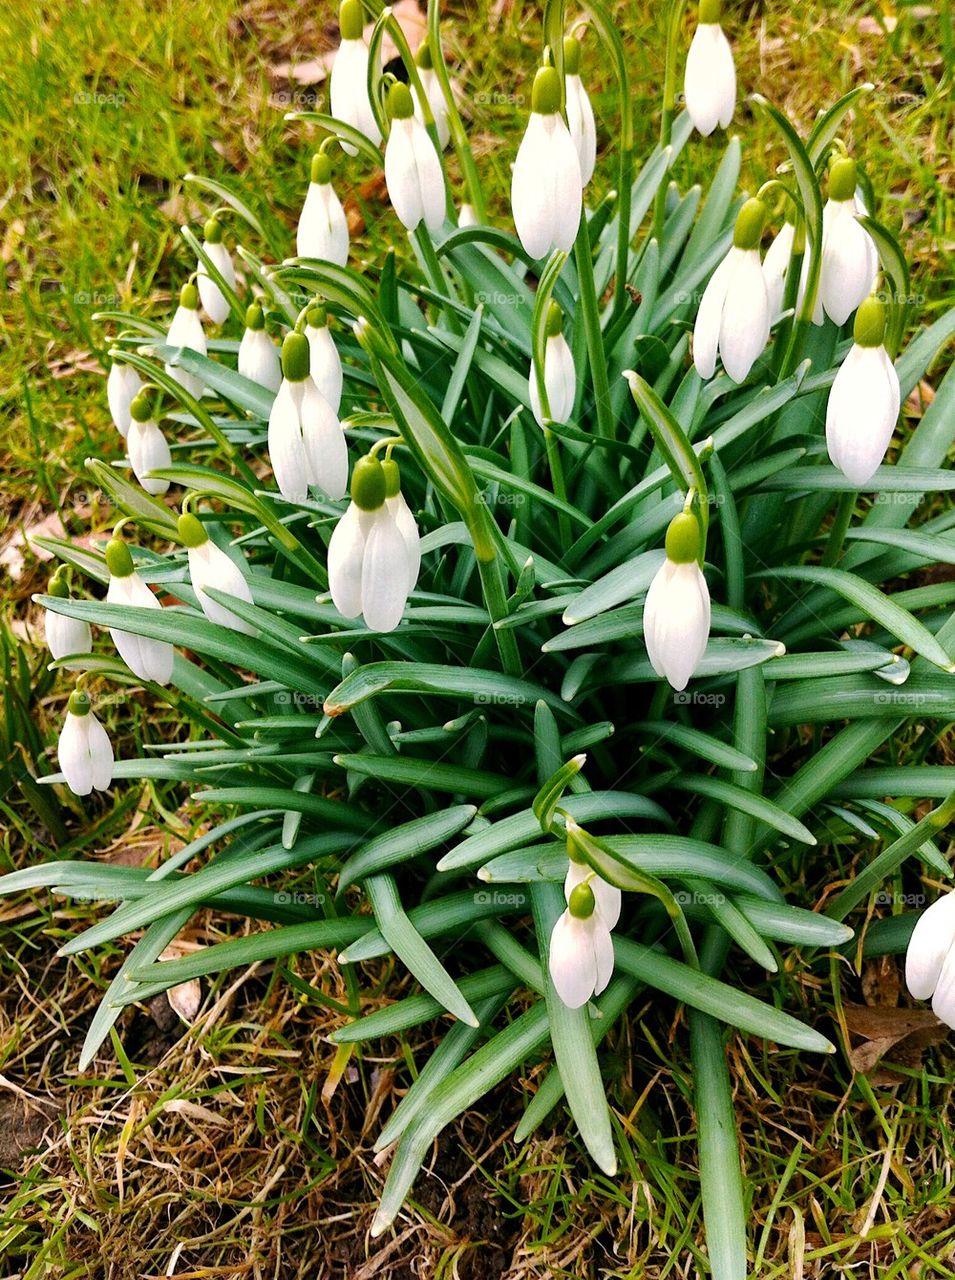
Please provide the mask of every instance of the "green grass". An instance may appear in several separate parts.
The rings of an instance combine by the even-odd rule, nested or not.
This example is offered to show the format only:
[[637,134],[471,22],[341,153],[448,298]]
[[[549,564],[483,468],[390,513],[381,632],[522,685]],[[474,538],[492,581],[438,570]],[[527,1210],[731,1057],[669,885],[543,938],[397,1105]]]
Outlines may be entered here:
[[[127,1060],[101,1055],[92,1080],[75,1081],[81,1035],[121,953],[65,963],[54,948],[99,913],[40,896],[4,907],[0,1073],[31,1095],[0,1094],[0,1166],[15,1167],[23,1181],[0,1212],[0,1256],[25,1275],[163,1274],[177,1241],[186,1241],[180,1268],[252,1266],[274,1275],[357,1275],[368,1260],[364,1236],[383,1176],[361,1141],[429,1048],[424,1036],[352,1056],[332,1097],[320,1098],[336,1057],[321,1037],[336,1025],[308,992],[348,999],[336,966],[318,954],[291,961],[296,984],[277,971],[212,983],[207,1017],[182,1040],[161,1003],[120,1023]],[[59,0],[40,9],[10,5],[0,13],[0,34],[10,63],[0,104],[3,292],[0,388],[4,482],[0,544],[54,512],[76,536],[108,527],[110,506],[83,475],[88,454],[119,462],[124,452],[107,416],[100,368],[108,337],[93,313],[132,304],[160,317],[193,265],[177,227],[203,215],[180,182],[188,169],[235,182],[292,228],[304,187],[311,128],[282,122],[282,109],[309,105],[302,87],[269,80],[270,65],[313,58],[333,35],[330,7],[209,0],[202,6],[83,5]],[[432,1178],[422,1178],[400,1223],[415,1230],[377,1269],[381,1275],[406,1276],[415,1257],[435,1276],[695,1276],[703,1270],[686,1021],[659,999],[609,1038],[605,1060],[615,1078],[621,1177],[598,1176],[558,1116],[524,1149],[509,1141],[526,1082],[511,1082],[440,1144]],[[955,1276],[955,1228],[951,1227],[950,1055],[899,1050],[894,1081],[854,1077],[844,1052],[821,1064],[735,1036],[730,1053],[760,1276],[878,1274],[883,1277]],[[935,16],[906,5],[889,32],[874,5],[772,7],[730,19],[743,92],[763,91],[805,128],[817,110],[866,77],[877,89],[848,134],[883,197],[879,217],[902,234],[926,320],[952,295],[952,105]],[[120,787],[90,819],[78,802],[62,812],[23,777],[52,744],[62,707],[61,686],[44,673],[45,654],[16,631],[8,645],[11,675],[0,740],[4,868],[51,854],[159,859],[194,821],[171,786]],[[452,5],[447,40],[469,108],[474,145],[497,218],[507,220],[507,186],[540,39],[532,5],[494,6]],[[897,963],[869,964],[861,985],[848,967],[790,951],[781,978],[736,966],[740,983],[830,1028],[844,1006],[881,989],[892,1004]],[[663,45],[647,2],[616,6],[631,53],[639,149],[653,145]],[[397,225],[366,167],[353,185],[369,257],[394,238]],[[122,708],[121,755],[176,732],[167,712],[140,699]],[[755,188],[783,157],[771,134],[741,106],[736,123],[746,142],[745,183]],[[605,153],[612,150],[614,100],[591,38],[584,51]],[[5,585],[7,623],[36,622],[27,603],[47,572],[28,555],[22,577]],[[782,868],[808,904],[851,866]],[[720,145],[694,140],[674,173],[682,187],[709,171]],[[404,979],[383,964],[366,966],[365,983],[394,996]],[[219,940],[237,926],[207,915],[194,941]],[[51,1122],[43,1155],[23,1155],[45,1129],[37,1114]],[[611,185],[612,163],[598,167],[597,194]]]

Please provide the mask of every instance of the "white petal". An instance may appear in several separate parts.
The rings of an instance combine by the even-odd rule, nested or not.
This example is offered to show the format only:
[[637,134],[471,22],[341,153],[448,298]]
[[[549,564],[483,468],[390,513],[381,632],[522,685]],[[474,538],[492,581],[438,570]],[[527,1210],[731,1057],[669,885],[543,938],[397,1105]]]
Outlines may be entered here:
[[[439,142],[442,150],[447,146],[450,139],[450,130],[447,105],[436,73],[432,68],[419,68],[419,74],[434,120]],[[413,90],[415,116],[424,127],[425,124],[424,115],[417,91]]]
[[554,211],[551,205],[549,176],[550,152],[549,137],[544,116],[532,112],[513,167],[511,190],[512,213],[517,234],[523,247],[530,257],[537,259],[544,257],[552,248],[554,240]]
[[132,421],[126,440],[128,454],[133,471],[142,487],[147,493],[156,496],[163,494],[168,490],[170,482],[166,479],[157,478],[149,479],[145,478],[152,470],[166,468],[171,465],[171,453],[167,442],[157,424],[151,420],[143,423]]
[[830,459],[852,483],[861,486],[867,484],[882,461],[896,426],[899,408],[899,385],[897,375],[883,348],[864,348],[854,344],[837,374],[829,393],[826,415],[826,439]]
[[420,570],[421,555],[419,530],[413,515],[403,495],[400,493],[387,499],[387,505],[405,542],[407,558],[408,594],[415,588]]
[[309,342],[310,356],[310,375],[314,384],[336,414],[339,412],[343,382],[343,373],[341,360],[328,326],[316,327],[306,325],[305,335]]
[[755,361],[765,348],[770,332],[771,316],[766,287],[757,250],[738,250],[728,283],[720,324],[719,350],[726,372],[736,383],[742,383],[748,375]]
[[190,579],[202,611],[210,621],[249,635],[256,635],[256,629],[229,610],[227,606],[211,598],[205,591],[210,588],[252,604],[252,593],[244,574],[231,557],[210,539],[200,546],[187,549]]
[[825,313],[837,324],[842,325],[873,289],[877,267],[877,259],[870,236],[856,219],[854,200],[839,202],[829,200],[827,206],[832,208],[824,238],[820,282],[820,296]]
[[721,319],[728,286],[733,274],[738,250],[733,246],[714,272],[706,286],[696,317],[693,338],[693,358],[696,369],[701,378],[708,379],[714,375],[719,341]]
[[300,417],[300,406],[305,383],[293,383],[283,380],[270,411],[268,430],[268,449],[270,461],[279,490],[289,502],[302,502],[307,498],[309,471]]
[[716,23],[701,24],[697,26],[688,52],[684,85],[686,107],[694,126],[703,136],[708,136],[718,124],[725,129],[730,124],[735,109],[736,91],[736,78],[732,52],[720,25]]
[[131,366],[114,360],[107,379],[107,397],[111,418],[123,439],[127,436],[131,420],[130,408],[132,401],[142,388],[143,384],[138,372]]
[[[164,685],[171,679],[174,659],[173,645],[110,626],[109,633],[122,659],[137,677]],[[136,571],[124,577],[111,576],[106,597],[108,603],[126,607],[161,609],[161,603]]]
[[915,926],[908,945],[905,962],[905,978],[907,989],[913,998],[923,1000],[929,998],[936,988],[943,963],[955,943],[955,892],[950,892],[935,901],[921,915]]
[[644,637],[650,662],[657,674],[666,678],[675,690],[682,691],[697,668],[706,648],[710,624],[710,605],[708,588],[697,563],[679,564],[666,560],[655,576],[647,594],[644,610]]
[[458,226],[461,228],[470,227],[478,225],[476,215],[472,206],[464,202],[461,206],[458,218]]
[[589,866],[570,860],[564,883],[564,894],[568,903],[573,890],[578,884],[588,881],[595,898],[596,906],[607,929],[612,929],[618,923],[622,901],[621,891],[590,871]]
[[614,954],[611,934],[599,911],[595,911],[593,918],[592,939],[595,961],[595,973],[594,996],[599,995],[607,986],[612,976],[614,964]]
[[[214,324],[221,325],[227,319],[230,311],[229,303],[219,287],[209,275],[204,263],[200,260],[197,267],[197,277],[196,281],[202,306]],[[235,273],[231,257],[225,245],[221,242],[213,244],[204,241],[202,248],[227,284],[235,290]]]
[[569,130],[577,150],[582,183],[585,187],[590,181],[594,171],[596,159],[596,130],[594,116],[590,99],[579,75],[566,75],[566,107]]
[[442,163],[431,139],[426,130],[416,118],[410,122],[417,179],[419,186],[423,220],[430,233],[435,236],[444,224],[446,210],[446,193]]
[[561,915],[555,925],[550,938],[548,964],[550,975],[559,998],[568,1008],[580,1008],[592,997],[597,981],[597,961],[592,936],[591,920],[577,920],[568,910]]
[[394,519],[385,506],[376,513],[365,543],[361,578],[362,614],[366,627],[373,631],[390,632],[396,628],[401,619],[409,592],[407,553],[405,543]]
[[559,423],[567,422],[573,410],[576,391],[576,377],[573,356],[569,345],[561,333],[547,338],[545,349],[545,381],[552,420]]
[[794,225],[786,221],[770,246],[763,260],[762,268],[768,299],[771,318],[775,322],[781,314],[787,272],[791,260],[794,237]]
[[555,114],[546,118],[550,129],[549,178],[549,195],[553,210],[553,246],[568,253],[572,250],[580,224],[582,205],[582,184],[580,164],[576,148],[562,116]]
[[335,412],[310,378],[305,385],[300,408],[302,431],[310,481],[318,486],[331,500],[337,500],[344,496],[348,483],[348,453],[344,433]]
[[386,145],[384,167],[388,195],[397,216],[408,231],[414,231],[424,216],[421,184],[419,180],[413,136],[413,126],[416,122],[412,119],[395,119]]
[[114,761],[113,748],[107,733],[103,727],[93,714],[89,713],[85,718],[89,721],[88,736],[88,745],[92,785],[96,790],[107,790],[112,780]]
[[330,183],[322,184],[310,183],[298,224],[296,249],[298,256],[326,260],[343,267],[346,263],[349,249],[349,233],[344,209]]
[[[376,146],[381,142],[381,136],[368,97],[367,85],[369,52],[362,38],[341,41],[333,63],[330,80],[331,111],[333,116],[350,124],[361,132]],[[352,156],[356,153],[356,148],[346,143],[343,149]]]
[[327,561],[330,594],[337,610],[345,619],[357,618],[362,613],[362,565],[366,538],[374,519],[361,511],[353,501],[336,526],[329,543]]
[[71,655],[90,653],[92,646],[92,635],[89,623],[46,610],[44,624],[46,642],[54,661]]
[[78,796],[88,795],[94,788],[104,791],[111,783],[113,767],[113,751],[107,735],[92,713],[78,716],[68,711],[58,740],[58,762],[70,789]]
[[282,382],[281,364],[278,349],[264,330],[246,329],[241,340],[238,353],[238,372],[268,391],[277,392]]
[[949,1027],[955,1029],[955,948],[950,948],[943,961],[932,999],[932,1009],[936,1016]]

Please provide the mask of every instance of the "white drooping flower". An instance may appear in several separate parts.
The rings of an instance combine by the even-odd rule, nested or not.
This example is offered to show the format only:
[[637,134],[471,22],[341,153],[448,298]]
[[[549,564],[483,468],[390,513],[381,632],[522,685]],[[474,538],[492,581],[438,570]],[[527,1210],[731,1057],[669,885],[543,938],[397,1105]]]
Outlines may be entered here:
[[[205,223],[203,250],[230,289],[235,290],[236,280],[232,258],[222,239],[222,227],[217,219],[211,218]],[[197,285],[203,308],[213,323],[217,325],[223,324],[231,311],[229,302],[219,285],[209,273],[205,263],[200,259],[197,265]]]
[[178,528],[180,538],[187,548],[190,581],[202,611],[210,621],[249,635],[256,635],[256,628],[231,611],[227,606],[207,594],[209,588],[248,603],[252,603],[252,593],[246,578],[234,560],[210,539],[199,519],[190,512],[179,517]]
[[309,186],[298,224],[296,243],[297,256],[322,260],[341,266],[346,265],[349,249],[349,233],[346,215],[339,199],[331,183],[332,166],[328,156],[320,152],[312,156]]
[[[447,106],[439,79],[433,68],[433,61],[429,43],[426,38],[419,47],[415,59],[421,84],[433,118],[441,150],[447,147],[450,139],[450,129]],[[416,88],[413,92],[415,115],[422,125],[426,124],[423,107]]]
[[[140,679],[167,685],[173,675],[174,649],[171,643],[146,637],[111,626],[108,630],[120,656],[132,672]],[[161,610],[160,602],[136,570],[127,545],[115,536],[107,543],[105,555],[110,577],[106,599],[107,604]]]
[[[793,253],[795,238],[795,228],[793,223],[786,221],[772,242],[763,259],[762,268],[768,299],[771,322],[775,323],[781,317],[786,280]],[[800,281],[799,296],[796,302],[797,309],[804,290]]]
[[[605,882],[585,865],[571,857],[564,887],[567,908],[555,924],[550,940],[548,966],[558,997],[570,1008],[578,1008],[605,989],[612,975],[614,960],[611,932],[620,917],[621,891]],[[574,823],[568,819],[568,847],[572,852]]]
[[[192,350],[203,356],[207,356],[207,344],[198,309],[199,303],[199,291],[193,283],[184,285],[180,293],[180,301],[167,334],[168,345]],[[202,395],[203,387],[202,379],[176,365],[166,363],[165,370],[186,392],[198,399]]]
[[107,399],[111,417],[122,438],[127,436],[130,424],[130,407],[133,400],[142,388],[143,383],[136,369],[118,360],[114,360],[111,365],[107,380]]
[[348,454],[344,433],[335,412],[310,377],[310,349],[305,334],[294,331],[285,337],[282,354],[283,380],[273,403],[268,423],[268,452],[275,478],[283,497],[292,502],[302,502],[307,498],[310,485],[318,486],[332,500],[340,499],[346,491],[348,478]]
[[389,198],[397,216],[408,231],[414,231],[422,221],[433,236],[439,231],[444,222],[446,205],[445,183],[441,162],[432,140],[420,120],[415,117],[413,99],[407,85],[396,81],[389,90],[387,105],[391,126],[385,149],[384,169]]
[[[46,642],[53,659],[58,660],[68,656],[90,653],[92,646],[92,635],[89,623],[84,621],[46,610],[44,618],[44,630]],[[65,570],[61,567],[54,575],[48,586],[48,594],[61,599],[69,599],[70,595],[65,576]]]
[[544,415],[541,403],[536,365],[533,360],[529,377],[529,394],[532,410],[539,425],[543,426],[547,420],[562,423],[567,421],[573,409],[576,393],[576,376],[572,352],[561,331],[562,313],[559,306],[552,302],[548,313],[546,335],[543,377],[549,412]]
[[644,640],[653,670],[678,692],[683,690],[697,669],[706,649],[710,629],[711,613],[709,590],[699,564],[700,544],[700,527],[696,517],[688,512],[682,512],[671,521],[666,537],[666,558],[654,577],[646,597],[643,618]]
[[835,161],[829,170],[829,197],[823,212],[823,234],[819,288],[813,320],[821,325],[824,313],[841,326],[872,291],[878,269],[878,255],[872,238],[858,220],[859,204],[856,192],[857,164],[850,158],[844,157]]
[[380,463],[376,457],[369,455],[355,463],[351,486],[352,501],[333,532],[328,549],[328,572],[330,593],[335,607],[344,618],[362,617],[366,628],[380,632],[391,632],[400,622],[408,597],[416,581],[420,562],[420,549],[417,526],[400,493],[397,465],[393,462]]
[[309,344],[310,366],[310,377],[336,415],[340,407],[343,383],[343,371],[340,357],[328,326],[326,310],[320,306],[314,306],[307,312],[304,332]]
[[852,483],[861,486],[867,484],[884,458],[898,419],[901,399],[898,375],[884,345],[886,317],[884,304],[876,296],[871,296],[858,307],[854,327],[854,344],[837,373],[829,394],[826,415],[826,439],[830,460]]
[[718,125],[725,130],[732,121],[736,103],[736,73],[731,48],[720,24],[720,0],[700,0],[698,24],[688,52],[684,84],[685,105],[694,127],[704,136],[710,135]]
[[65,721],[58,740],[58,760],[60,768],[71,791],[78,796],[87,796],[93,789],[106,790],[112,781],[114,755],[111,743],[105,730],[92,712],[90,698],[83,690],[76,690],[70,696]]
[[258,385],[274,393],[278,391],[282,378],[280,357],[277,347],[265,330],[262,308],[257,304],[251,304],[247,310],[245,321],[246,327],[238,349],[238,372]]
[[169,489],[170,480],[158,477],[148,478],[153,470],[171,467],[171,454],[168,443],[154,418],[149,388],[144,388],[131,404],[131,423],[126,439],[127,452],[132,469],[139,483],[146,492],[154,496],[162,495]]
[[932,1009],[936,1016],[949,1027],[955,1029],[955,893],[950,892],[937,900],[922,913],[913,930],[906,953],[905,968],[906,985],[911,996],[919,1000],[932,999]]
[[[333,60],[330,78],[330,96],[331,114],[360,132],[374,145],[381,143],[381,134],[368,95],[368,74],[369,52],[363,37],[363,17],[361,0],[343,0],[339,12],[341,42]],[[356,154],[357,148],[349,143],[343,143],[343,149],[350,155]]]
[[511,189],[511,204],[517,234],[525,251],[534,259],[543,258],[556,248],[568,253],[573,246],[580,223],[582,203],[582,178],[577,149],[560,111],[561,95],[558,74],[551,65],[538,69],[533,86],[531,115],[514,164]]
[[580,42],[572,36],[564,39],[564,61],[566,112],[569,131],[577,151],[582,184],[585,188],[592,178],[596,162],[596,126],[590,98],[579,74],[580,54]]
[[713,376],[718,351],[726,372],[735,382],[742,383],[768,342],[773,318],[758,249],[767,210],[761,200],[753,198],[745,202],[737,218],[733,245],[708,282],[696,318],[693,340],[693,358],[698,373],[704,380]]

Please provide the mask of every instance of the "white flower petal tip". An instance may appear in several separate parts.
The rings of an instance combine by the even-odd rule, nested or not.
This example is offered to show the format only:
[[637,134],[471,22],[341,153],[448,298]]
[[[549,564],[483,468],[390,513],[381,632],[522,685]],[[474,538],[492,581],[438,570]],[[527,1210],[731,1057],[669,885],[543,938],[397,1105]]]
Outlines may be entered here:
[[653,579],[646,597],[643,621],[645,642],[650,663],[659,677],[665,678],[674,690],[682,692],[699,666],[705,652],[709,635],[711,615],[710,598],[706,581],[697,562],[675,563],[667,558]]
[[576,238],[581,219],[583,182],[578,150],[559,110],[560,94],[554,67],[542,67],[537,71],[532,96],[532,112],[513,167],[511,190],[512,212],[517,233],[525,252],[534,259],[543,258],[556,248],[569,253]]
[[955,1030],[955,893],[948,893],[937,900],[923,912],[916,924],[908,945],[905,962],[905,980],[908,991],[914,999],[925,1000],[931,997],[933,1010],[940,1020]]
[[132,402],[144,385],[138,373],[132,366],[115,361],[111,365],[107,380],[107,399],[111,417],[115,426],[123,438],[127,436],[132,419],[130,411]]
[[190,580],[203,613],[210,621],[247,635],[257,635],[255,627],[230,610],[226,604],[212,598],[207,591],[211,589],[252,605],[252,593],[248,582],[240,569],[230,556],[207,537],[200,545],[189,546],[187,554]]
[[68,787],[78,796],[87,796],[94,790],[106,790],[111,785],[114,763],[114,753],[106,731],[90,710],[86,701],[86,710],[78,714],[74,709],[83,696],[74,694],[70,700],[71,709],[67,713],[58,741],[58,761]]
[[133,420],[126,438],[127,452],[132,469],[144,491],[154,496],[160,496],[168,491],[170,480],[149,476],[152,471],[170,467],[172,459],[168,443],[158,425],[153,421],[140,422]]
[[[174,661],[174,649],[171,643],[146,637],[110,626],[109,633],[120,656],[129,668],[139,679],[165,685],[171,681]],[[106,599],[108,604],[144,609],[161,610],[161,603],[136,571],[121,576],[113,574],[110,578]]]
[[709,136],[718,125],[724,129],[728,128],[734,115],[736,102],[736,73],[731,47],[719,23],[701,23],[697,27],[688,52],[684,84],[685,104],[693,125],[702,136]]
[[47,646],[54,661],[58,661],[69,656],[87,654],[92,650],[92,633],[89,623],[47,610],[44,619],[44,633]]

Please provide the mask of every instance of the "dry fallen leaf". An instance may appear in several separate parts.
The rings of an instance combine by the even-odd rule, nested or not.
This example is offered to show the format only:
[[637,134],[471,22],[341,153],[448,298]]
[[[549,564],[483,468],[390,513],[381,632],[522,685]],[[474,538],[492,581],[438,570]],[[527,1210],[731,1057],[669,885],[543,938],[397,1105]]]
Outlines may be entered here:
[[[902,1065],[917,1067],[920,1063],[924,1049],[947,1038],[949,1029],[929,1010],[855,1005],[846,1005],[844,1009],[846,1025],[850,1036],[862,1041],[850,1049],[849,1056],[852,1067],[860,1073],[870,1074],[890,1050],[898,1050],[892,1056]],[[895,1074],[887,1071],[886,1082],[896,1079]]]
[[[194,979],[170,988],[165,993],[170,1006],[187,1025],[192,1025],[198,1013],[201,1002],[201,985],[199,979]],[[174,943],[164,950],[159,959],[161,961],[179,958],[184,952],[194,950],[190,947],[184,948]]]
[[36,544],[34,540],[38,537],[66,538],[66,532],[61,519],[57,513],[51,513],[42,519],[30,525],[13,527],[0,553],[0,565],[13,581],[18,581],[22,576],[25,564],[25,552],[28,548],[39,561],[46,561],[52,560],[52,554]]

